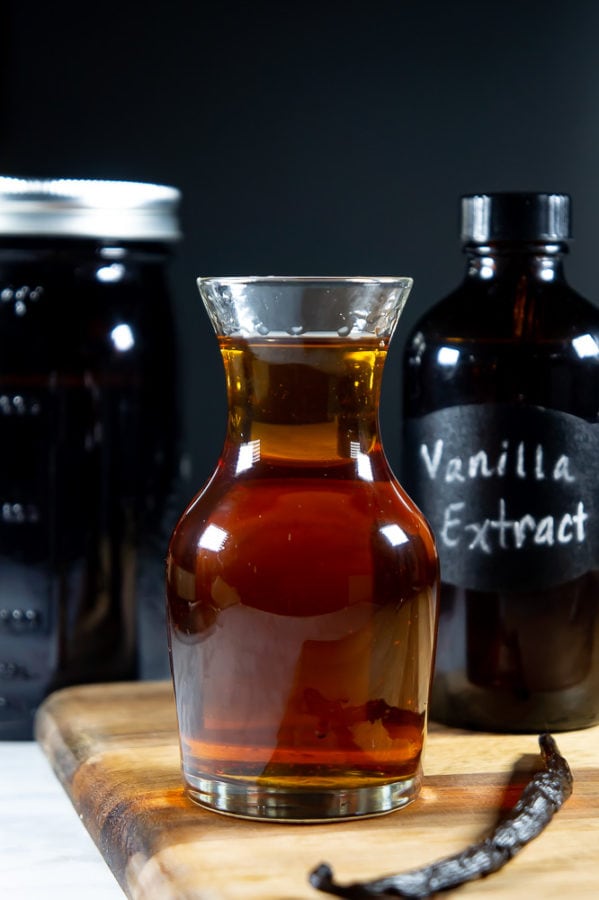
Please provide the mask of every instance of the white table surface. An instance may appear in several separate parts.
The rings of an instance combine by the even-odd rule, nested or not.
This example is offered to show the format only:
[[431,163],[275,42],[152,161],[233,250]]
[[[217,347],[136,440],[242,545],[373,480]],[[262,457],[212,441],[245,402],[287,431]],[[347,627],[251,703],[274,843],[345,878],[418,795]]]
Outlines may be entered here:
[[12,900],[112,900],[123,900],[124,894],[80,820],[39,746],[34,742],[0,742],[0,897]]

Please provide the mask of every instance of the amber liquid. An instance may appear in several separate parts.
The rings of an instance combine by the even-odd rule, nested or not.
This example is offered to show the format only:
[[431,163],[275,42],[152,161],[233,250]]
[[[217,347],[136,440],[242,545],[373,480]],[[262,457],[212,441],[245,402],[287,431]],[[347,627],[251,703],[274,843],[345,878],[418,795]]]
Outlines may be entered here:
[[182,743],[183,767],[187,777],[293,785],[299,788],[365,786],[413,777],[418,771],[423,742],[434,643],[436,559],[430,531],[390,473],[378,440],[375,402],[386,350],[375,340],[328,342],[324,340],[222,341],[231,413],[226,446],[215,476],[182,517],[171,542],[168,565],[168,595],[171,657]]

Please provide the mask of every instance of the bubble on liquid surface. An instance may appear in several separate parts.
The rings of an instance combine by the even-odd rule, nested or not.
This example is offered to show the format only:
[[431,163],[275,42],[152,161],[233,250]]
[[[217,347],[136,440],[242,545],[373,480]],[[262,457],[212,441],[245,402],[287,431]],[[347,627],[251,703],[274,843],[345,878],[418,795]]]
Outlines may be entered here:
[[302,325],[293,325],[295,326],[291,326],[288,330],[288,334],[295,336],[299,336],[303,333],[305,329]]
[[347,325],[340,326],[337,330],[337,334],[341,337],[343,337],[348,336],[351,330],[351,326],[346,324]]
[[260,321],[255,324],[255,328],[258,334],[263,336],[268,335],[270,330],[268,326]]

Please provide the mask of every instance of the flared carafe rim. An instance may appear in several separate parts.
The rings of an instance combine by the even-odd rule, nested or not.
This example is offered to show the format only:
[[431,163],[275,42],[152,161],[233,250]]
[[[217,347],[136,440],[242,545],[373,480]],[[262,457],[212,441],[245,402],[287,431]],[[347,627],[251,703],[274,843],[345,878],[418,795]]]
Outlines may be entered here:
[[412,278],[393,276],[254,276],[198,277],[197,285],[207,311],[217,334],[223,336],[235,334],[257,339],[288,335],[301,339],[309,335],[346,337],[365,336],[390,337],[413,284]]
[[304,285],[324,283],[332,285],[354,284],[361,285],[402,286],[406,288],[413,286],[413,279],[409,276],[378,276],[356,275],[347,276],[343,275],[258,275],[246,276],[236,275],[234,276],[200,276],[196,278],[198,286],[210,284],[235,285],[246,284],[271,284],[275,283]]

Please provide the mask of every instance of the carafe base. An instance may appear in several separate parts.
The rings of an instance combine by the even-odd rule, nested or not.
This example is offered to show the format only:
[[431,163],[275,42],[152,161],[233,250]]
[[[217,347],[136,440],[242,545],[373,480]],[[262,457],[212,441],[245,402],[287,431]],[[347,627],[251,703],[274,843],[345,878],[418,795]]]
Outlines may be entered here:
[[196,804],[216,812],[240,818],[285,823],[318,823],[384,815],[401,808],[415,800],[420,790],[422,778],[419,770],[415,775],[398,781],[368,786],[327,788],[319,786],[316,780],[304,787],[297,787],[297,779],[288,787],[280,783],[275,786],[215,779],[185,774],[187,794]]

